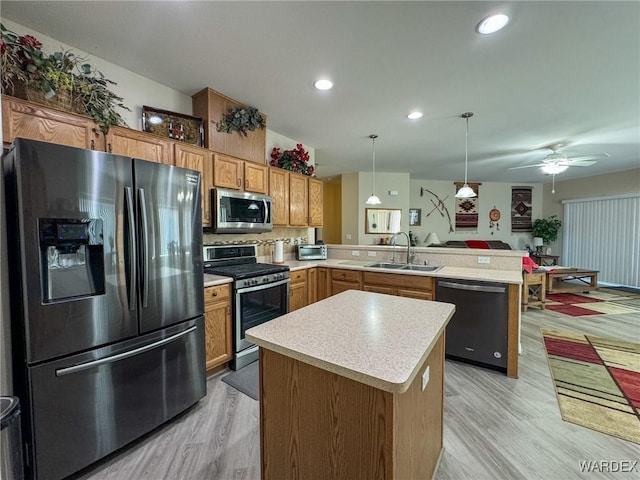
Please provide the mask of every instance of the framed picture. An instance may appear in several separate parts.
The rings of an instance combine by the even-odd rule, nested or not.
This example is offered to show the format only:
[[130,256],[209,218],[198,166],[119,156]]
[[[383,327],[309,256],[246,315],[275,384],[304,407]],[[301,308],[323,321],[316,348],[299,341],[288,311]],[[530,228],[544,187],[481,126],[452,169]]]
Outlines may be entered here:
[[417,208],[410,208],[409,211],[409,226],[420,226],[421,224],[421,209]]
[[142,121],[143,131],[174,140],[181,141],[193,145],[201,147],[204,145],[204,131],[202,118],[182,114],[154,108],[152,107],[142,106]]
[[389,209],[367,208],[365,210],[365,233],[368,234],[391,233],[396,233],[400,231],[401,217],[401,209]]

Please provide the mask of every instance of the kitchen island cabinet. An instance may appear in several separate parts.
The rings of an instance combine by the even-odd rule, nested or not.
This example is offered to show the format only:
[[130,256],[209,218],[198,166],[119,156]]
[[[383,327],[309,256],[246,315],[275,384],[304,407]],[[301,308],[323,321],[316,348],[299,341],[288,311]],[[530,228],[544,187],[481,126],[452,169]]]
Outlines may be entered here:
[[261,478],[266,480],[287,478],[322,479],[377,479],[432,478],[443,450],[444,330],[454,311],[453,305],[351,290],[342,293],[248,330],[246,338],[260,346],[260,404]]

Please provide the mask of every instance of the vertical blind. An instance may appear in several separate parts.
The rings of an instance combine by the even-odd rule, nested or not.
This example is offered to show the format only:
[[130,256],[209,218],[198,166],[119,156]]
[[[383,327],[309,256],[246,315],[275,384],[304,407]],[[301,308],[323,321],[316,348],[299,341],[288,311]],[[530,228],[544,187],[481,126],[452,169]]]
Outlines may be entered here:
[[603,282],[640,287],[640,195],[634,195],[563,201],[564,212],[563,231],[563,264],[578,268],[599,270],[598,280]]

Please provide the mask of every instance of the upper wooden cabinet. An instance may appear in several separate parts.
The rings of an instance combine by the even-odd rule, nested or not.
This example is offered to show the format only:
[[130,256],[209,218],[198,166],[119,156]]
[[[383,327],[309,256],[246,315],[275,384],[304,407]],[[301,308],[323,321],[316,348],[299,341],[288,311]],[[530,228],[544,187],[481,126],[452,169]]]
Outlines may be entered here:
[[12,97],[2,95],[2,115],[3,143],[9,144],[16,138],[20,137],[88,149],[104,150],[104,139],[97,126],[90,118],[53,109]]
[[[192,96],[193,115],[203,118],[205,129],[205,145],[211,150],[261,164],[265,164],[266,154],[266,129],[258,129],[248,133],[246,137],[239,132],[226,133],[217,131],[217,126],[223,115],[233,108],[244,106],[240,103],[210,88],[206,88]],[[262,115],[266,125],[266,115]]]
[[220,154],[214,154],[214,185],[218,187],[268,194],[268,166],[246,161],[226,155]]
[[122,127],[111,127],[106,136],[106,151],[110,153],[172,165],[173,165],[173,146],[174,142],[162,138],[158,136]]
[[289,182],[289,224],[292,226],[323,226],[323,185],[322,181],[314,178],[294,173],[290,173]]
[[174,155],[175,165],[181,167],[199,171],[201,175],[202,211],[202,218],[203,226],[211,226],[212,222],[211,201],[211,190],[213,187],[213,153],[209,150],[179,142],[176,142],[174,146]]
[[272,198],[272,222],[274,226],[288,226],[289,222],[289,171],[275,167],[269,167],[269,194]]

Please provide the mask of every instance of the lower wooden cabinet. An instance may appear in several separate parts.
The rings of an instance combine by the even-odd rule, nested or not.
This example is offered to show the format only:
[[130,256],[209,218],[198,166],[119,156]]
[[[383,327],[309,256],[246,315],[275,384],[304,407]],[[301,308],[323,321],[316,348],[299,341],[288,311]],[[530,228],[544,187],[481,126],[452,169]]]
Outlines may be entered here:
[[231,288],[230,284],[208,287],[204,288],[205,308],[205,339],[206,361],[206,369],[209,370],[223,364],[232,358],[232,338],[231,315]]
[[357,290],[362,290],[362,272],[354,270],[340,269],[331,269],[330,272],[331,276],[330,289],[330,295],[334,295],[350,289]]
[[428,300],[433,300],[433,277],[372,272],[365,271],[363,275],[363,290],[378,293]]
[[316,281],[316,296],[314,301],[319,301],[324,299],[330,296],[330,281],[329,268],[319,267],[316,273],[317,276]]
[[307,270],[298,270],[290,273],[290,294],[289,301],[290,299],[289,311],[291,312],[308,305],[307,280]]

